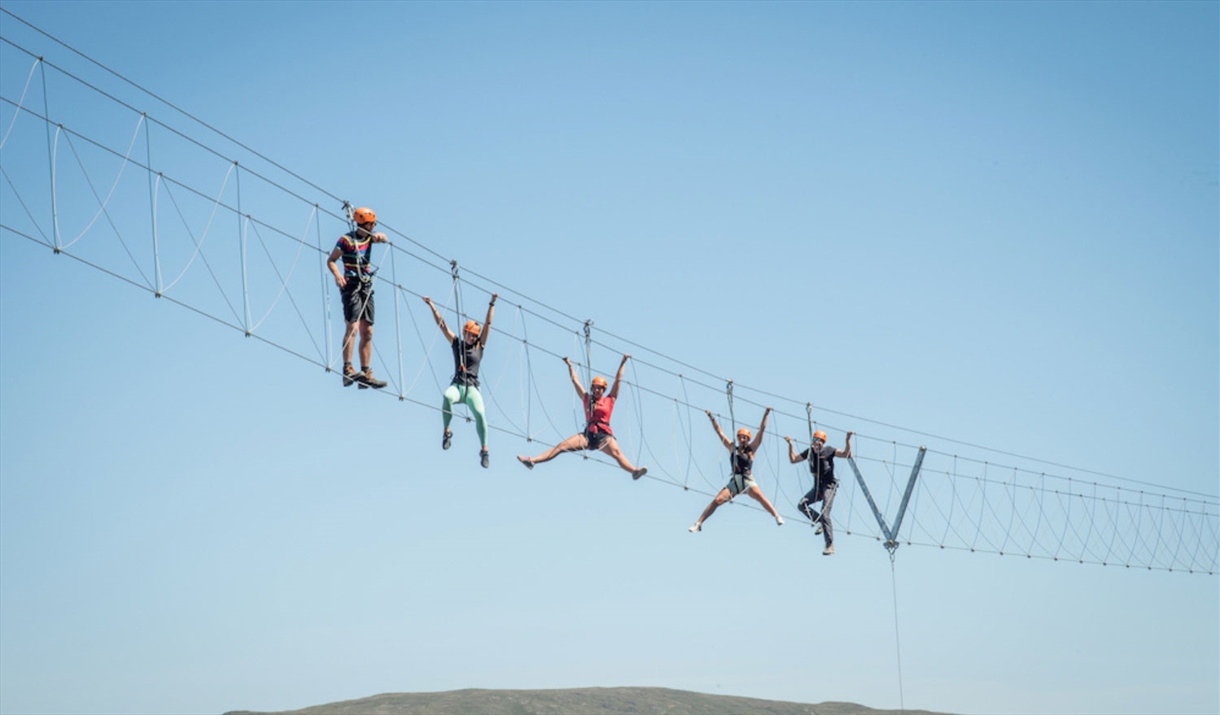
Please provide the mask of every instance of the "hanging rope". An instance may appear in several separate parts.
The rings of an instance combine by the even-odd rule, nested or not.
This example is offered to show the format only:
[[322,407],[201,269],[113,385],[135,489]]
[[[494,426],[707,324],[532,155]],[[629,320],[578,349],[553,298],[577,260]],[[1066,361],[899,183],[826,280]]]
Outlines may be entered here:
[[123,160],[108,193],[104,200],[99,196],[72,139],[70,134],[64,133],[65,140],[72,152],[93,195],[99,206],[97,211],[85,227],[73,240],[62,246],[60,250],[69,248],[82,238],[92,227],[99,217],[105,215],[109,224],[118,236],[120,234],[107,210],[109,204],[121,180],[124,170],[128,166],[131,152],[144,124],[143,116],[137,123]]
[[731,427],[731,434],[736,434],[736,427],[734,410],[733,389],[733,381],[729,379],[726,383],[726,391]]
[[[328,273],[324,271],[319,271],[320,283],[321,288],[320,293],[323,312],[323,319],[325,336],[324,341],[326,353],[325,358],[326,372],[331,372],[333,358],[331,352],[332,335],[331,330],[332,321],[330,309]],[[318,219],[315,223],[316,243],[316,249],[322,256],[327,253],[323,247],[321,229],[320,206],[316,203],[313,204],[314,214]],[[220,283],[212,272],[213,279],[219,289]],[[179,214],[185,226],[186,221],[179,208]],[[167,196],[169,194],[167,184]],[[221,294],[224,295],[223,288]],[[227,295],[225,301],[228,302]]]
[[16,110],[11,121],[2,138],[0,138],[0,149],[3,149],[21,111],[24,107],[24,101],[33,77],[38,68],[42,62],[42,58],[36,58],[32,66],[19,99],[16,103]]
[[[454,300],[454,306],[456,326],[458,329],[455,340],[464,340],[464,332],[463,313],[461,305],[461,294],[458,262],[455,260],[451,260],[452,289]],[[461,373],[465,373],[466,368],[465,359],[465,353],[458,345],[457,355]],[[469,416],[467,420],[469,423]]]
[[392,287],[394,298],[396,351],[397,349],[398,385],[399,396],[400,402],[405,396],[405,379],[403,363],[403,356],[401,335],[400,302],[397,298],[401,285],[398,280],[395,255],[393,251],[387,251],[390,258]]
[[895,555],[894,549],[890,549],[890,555],[892,583],[892,587],[894,610],[895,634],[897,669],[901,711],[905,712],[904,690],[903,686],[901,652],[899,630],[899,614],[897,598]]
[[593,370],[591,354],[592,339],[591,332],[593,321],[590,319],[584,322],[583,331],[584,337],[585,364],[587,367],[587,374],[584,382],[588,385],[591,381],[593,376]]
[[[806,403],[806,411],[808,432],[809,444],[806,461],[808,466],[812,467],[816,458],[813,452],[813,443],[816,426],[812,416],[812,403]],[[810,472],[812,485],[811,489],[817,489],[817,478],[813,476],[813,471],[811,467]]]
[[[221,205],[221,199],[236,166],[236,163],[230,164],[219,191],[215,199],[206,225],[198,240],[194,240],[194,235],[188,231],[195,246],[195,250],[178,276],[171,281],[161,289],[162,294],[169,291],[187,272],[198,255],[202,255],[202,247],[208,236],[217,211]],[[177,203],[170,192],[167,184],[166,191],[177,208]],[[186,224],[186,218],[182,217],[182,222]],[[179,215],[182,216],[182,211],[178,209]]]
[[[733,392],[733,381],[729,379],[726,383],[726,392],[731,428],[729,433],[730,437],[729,475],[734,474],[733,469],[738,447],[738,441],[736,437],[737,430],[735,420]],[[736,502],[732,498],[730,502]]]

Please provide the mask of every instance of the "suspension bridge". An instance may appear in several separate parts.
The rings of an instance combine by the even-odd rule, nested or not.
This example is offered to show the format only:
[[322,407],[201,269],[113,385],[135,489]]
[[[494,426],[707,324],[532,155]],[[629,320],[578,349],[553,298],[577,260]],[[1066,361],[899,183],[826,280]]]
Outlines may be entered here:
[[[795,503],[812,484],[807,468],[790,464],[782,434],[808,443],[815,429],[856,433],[855,455],[838,469],[841,486],[834,516],[839,533],[875,541],[891,552],[905,546],[1211,576],[1220,572],[1220,500],[1216,496],[1148,483],[977,445],[815,405],[724,377],[534,298],[529,293],[474,271],[384,221],[391,245],[374,249],[375,284],[380,304],[374,368],[391,383],[378,397],[437,412],[449,365],[449,354],[423,305],[422,296],[447,292],[444,308],[457,322],[479,318],[491,293],[503,298],[484,375],[492,430],[520,441],[553,445],[580,427],[580,414],[557,359],[574,355],[585,379],[612,372],[621,354],[632,353],[616,434],[635,463],[649,465],[648,481],[711,498],[725,482],[723,451],[708,446],[709,433],[699,421],[705,408],[749,428],[766,406],[775,406],[771,433],[755,463],[756,479],[785,516],[796,516]],[[56,61],[0,35],[0,207],[0,240],[27,245],[40,268],[71,260],[182,309],[183,320],[208,319],[318,368],[319,389],[337,388],[342,315],[325,260],[337,237],[349,229],[345,197],[320,186],[60,42],[65,61]],[[616,469],[610,461],[596,454],[586,459]],[[495,468],[517,469],[506,459]]]

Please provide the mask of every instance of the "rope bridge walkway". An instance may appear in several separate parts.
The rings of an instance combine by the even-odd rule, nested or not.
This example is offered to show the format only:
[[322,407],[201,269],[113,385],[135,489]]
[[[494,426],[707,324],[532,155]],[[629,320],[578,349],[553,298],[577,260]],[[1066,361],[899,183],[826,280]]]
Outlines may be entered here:
[[[495,344],[483,376],[491,429],[522,440],[552,445],[583,428],[584,416],[557,358],[574,355],[586,382],[594,373],[611,374],[622,353],[632,353],[616,432],[626,455],[650,468],[646,479],[711,498],[728,479],[723,449],[701,419],[704,409],[726,414],[735,432],[738,413],[756,421],[766,406],[775,405],[769,434],[755,460],[755,478],[784,515],[797,515],[796,501],[813,486],[807,466],[790,464],[784,434],[807,446],[815,429],[843,430],[865,422],[874,432],[856,434],[855,456],[841,462],[834,520],[841,533],[877,541],[891,552],[906,545],[1065,562],[1214,575],[1220,572],[1220,498],[1040,460],[837,411],[737,383],[603,329],[468,268],[382,222],[391,244],[374,248],[375,286],[383,301],[373,368],[391,384],[375,394],[439,412],[451,356],[422,301],[423,295],[449,295],[441,308],[462,322],[477,319],[492,292],[506,299],[493,333]],[[71,73],[0,33],[0,239],[48,249],[47,257],[68,258],[309,363],[338,385],[336,344],[343,325],[332,278],[323,263],[338,236],[351,229],[342,199],[61,43],[82,68]],[[155,105],[176,123],[155,116],[136,103]],[[583,452],[584,458],[617,470],[612,460]]]

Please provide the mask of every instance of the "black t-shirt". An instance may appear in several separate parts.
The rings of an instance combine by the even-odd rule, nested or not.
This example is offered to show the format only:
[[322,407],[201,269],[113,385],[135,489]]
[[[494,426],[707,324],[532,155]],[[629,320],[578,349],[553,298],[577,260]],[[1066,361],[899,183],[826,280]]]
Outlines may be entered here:
[[454,358],[455,372],[451,384],[479,387],[478,374],[479,366],[483,353],[483,345],[477,341],[472,345],[467,345],[463,336],[456,336],[451,344]]
[[816,484],[825,484],[837,481],[834,472],[834,457],[837,450],[832,445],[825,444],[814,454],[814,458],[810,460],[810,454],[812,447],[800,453],[799,457],[807,461]]

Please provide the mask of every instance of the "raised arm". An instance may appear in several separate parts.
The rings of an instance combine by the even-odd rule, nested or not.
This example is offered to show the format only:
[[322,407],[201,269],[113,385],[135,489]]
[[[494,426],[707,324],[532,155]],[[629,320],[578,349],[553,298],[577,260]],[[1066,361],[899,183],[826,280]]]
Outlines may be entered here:
[[715,431],[725,447],[731,450],[733,449],[733,444],[723,432],[720,426],[715,418],[709,410],[705,410],[705,412],[709,418]]
[[790,463],[795,464],[804,460],[796,453],[792,438],[788,436],[783,437],[788,444]]
[[570,378],[579,397],[583,403],[588,393],[581,383],[575,368],[568,357],[564,357],[563,360],[568,367],[570,372]]
[[625,372],[625,366],[630,356],[629,354],[624,354],[619,367],[616,373],[614,381],[607,395],[613,399],[617,399],[619,390],[620,382]]
[[835,456],[841,458],[852,458],[852,452],[851,439],[854,434],[851,430],[846,433],[845,448],[841,450],[836,450]]
[[432,312],[435,321],[448,341],[452,344],[456,336],[447,326],[439,311],[429,297],[425,296],[423,299],[430,308]]
[[751,443],[750,448],[751,452],[757,452],[762,440],[769,416],[772,411],[772,407],[767,407],[757,433]]
[[480,346],[485,347],[490,331],[491,324],[493,319],[495,302],[499,294],[493,293],[490,300],[487,313],[479,339]]

